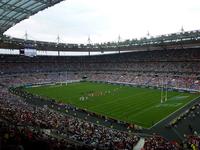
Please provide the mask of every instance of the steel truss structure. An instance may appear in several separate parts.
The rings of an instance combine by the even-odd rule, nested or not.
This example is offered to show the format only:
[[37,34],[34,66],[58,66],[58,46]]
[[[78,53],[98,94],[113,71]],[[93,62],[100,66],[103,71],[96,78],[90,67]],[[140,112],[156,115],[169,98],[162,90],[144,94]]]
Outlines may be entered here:
[[21,21],[47,8],[53,6],[58,3],[64,0],[1,0],[0,3],[0,34],[2,34],[10,28]]

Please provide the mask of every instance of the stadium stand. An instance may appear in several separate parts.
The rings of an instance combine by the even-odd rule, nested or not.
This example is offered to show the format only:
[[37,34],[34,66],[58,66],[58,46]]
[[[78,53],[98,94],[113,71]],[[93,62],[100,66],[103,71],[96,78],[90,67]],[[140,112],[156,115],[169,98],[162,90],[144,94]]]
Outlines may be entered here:
[[200,85],[199,78],[199,72],[198,68],[200,67],[199,59],[200,57],[198,49],[190,49],[188,50],[172,50],[164,51],[141,52],[118,54],[102,56],[94,56],[72,57],[39,56],[32,58],[23,56],[1,55],[0,65],[1,69],[0,71],[2,75],[8,74],[19,73],[28,73],[63,72],[67,72],[68,76],[71,80],[74,73],[74,79],[81,79],[85,75],[91,80],[96,80],[119,82],[129,83],[139,85],[143,85],[158,86],[161,84],[161,80],[167,80],[169,86],[174,88],[178,88],[198,90]]
[[[199,50],[200,44],[200,31],[192,31],[176,33],[154,37],[128,40],[117,42],[110,42],[98,44],[71,44],[25,40],[4,35],[5,31],[19,22],[37,13],[62,1],[63,0],[11,0],[0,1],[0,34],[0,48],[6,50],[10,49],[19,51],[30,47],[40,51],[52,51],[59,52],[64,51],[89,52],[120,51],[131,51],[125,53],[113,54],[98,56],[82,56],[74,57],[70,56],[66,57],[62,56],[45,56],[27,57],[23,55],[12,55],[0,54],[0,149],[4,150],[25,149],[31,150],[34,149],[78,149],[109,149],[120,150],[125,149],[132,150],[139,141],[145,139],[143,145],[138,146],[145,150],[155,149],[162,150],[195,150],[200,149],[200,137],[198,131],[200,131],[199,122],[200,102],[196,101],[183,110],[181,114],[176,115],[170,121],[164,122],[148,130],[136,130],[135,128],[130,132],[122,130],[117,130],[112,127],[101,124],[95,123],[80,115],[87,114],[87,118],[93,117],[104,121],[104,119],[84,111],[79,110],[74,106],[66,104],[62,104],[51,99],[45,99],[45,101],[40,97],[36,96],[20,91],[20,86],[50,83],[59,83],[75,81],[79,81],[85,78],[90,81],[98,81],[136,85],[143,86],[158,87],[162,86],[163,79],[170,88],[194,92],[200,92],[200,54]],[[107,120],[111,126],[116,124],[121,125],[119,121]],[[66,113],[61,112],[62,109],[70,111]],[[128,130],[132,128],[128,126]]]
[[[164,76],[167,80],[170,87],[174,88],[200,90],[199,75],[199,61],[200,56],[197,49],[190,49],[188,50],[175,50],[163,51],[137,52],[99,56],[64,57],[44,56],[38,56],[33,58],[17,55],[1,55],[0,65],[1,101],[1,116],[3,129],[1,133],[3,138],[1,141],[3,144],[2,149],[21,147],[29,148],[34,144],[37,148],[37,143],[42,144],[44,148],[61,149],[67,148],[78,149],[83,148],[90,149],[94,148],[99,149],[132,149],[136,144],[140,138],[135,134],[129,134],[124,132],[111,129],[104,127],[76,118],[76,116],[66,116],[54,110],[34,105],[8,92],[9,87],[28,84],[65,82],[68,80],[81,80],[83,76],[87,76],[89,80],[98,81],[131,83],[137,85],[142,85],[159,86]],[[181,149],[181,146],[175,142],[172,144],[161,136],[153,136],[145,139],[144,149]],[[189,142],[184,145],[192,145]],[[50,129],[52,134],[48,134]]]
[[[2,149],[6,149],[10,146],[12,150],[20,146],[26,148],[30,148],[32,144],[40,142],[38,145],[42,143],[45,147],[43,148],[49,149],[48,145],[52,146],[53,144],[53,149],[56,149],[56,146],[60,146],[55,142],[61,138],[66,140],[62,141],[63,142],[68,139],[68,141],[75,143],[79,142],[80,143],[72,146],[77,147],[77,149],[87,147],[85,148],[110,149],[132,149],[134,145],[135,145],[139,138],[131,134],[107,128],[87,122],[71,116],[67,116],[47,108],[46,109],[41,107],[33,106],[19,98],[16,98],[3,88],[1,88],[1,92],[0,96],[1,103],[0,107],[1,113],[1,118],[3,122],[5,120],[6,124],[2,124],[3,127],[1,132],[3,139],[1,139]],[[50,131],[54,134],[48,135],[48,130],[52,130]],[[24,139],[20,136],[25,136],[25,139]],[[52,137],[55,140],[51,140]],[[68,145],[61,145],[63,146],[68,146]],[[69,147],[72,145],[69,143]],[[47,143],[44,142],[47,141]],[[53,143],[50,142],[53,141]]]

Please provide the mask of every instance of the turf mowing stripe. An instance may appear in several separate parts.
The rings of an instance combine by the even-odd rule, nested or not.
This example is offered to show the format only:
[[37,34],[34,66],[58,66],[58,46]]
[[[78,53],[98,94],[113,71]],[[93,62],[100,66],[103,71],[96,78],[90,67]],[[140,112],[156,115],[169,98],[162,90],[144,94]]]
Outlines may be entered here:
[[105,104],[116,103],[114,102],[122,100],[135,96],[136,95],[140,95],[146,93],[150,93],[148,92],[150,91],[146,92],[136,94],[129,96],[116,99],[103,104],[101,104],[97,106],[93,107],[93,108],[105,105]]
[[[85,108],[91,112],[95,112],[102,115],[128,122],[133,122],[143,126],[148,127],[152,125],[152,120],[155,122],[161,119],[171,112],[175,110],[181,106],[175,104],[182,102],[183,104],[189,101],[193,96],[192,94],[184,93],[183,96],[190,96],[179,101],[170,100],[165,104],[174,105],[176,107],[161,107],[157,107],[160,103],[160,90],[156,89],[140,88],[124,86],[107,84],[101,83],[94,83],[82,82],[80,83],[72,83],[67,85],[56,87],[39,87],[26,90],[39,95],[43,95],[46,97],[50,97],[56,99],[65,103],[69,103],[83,109]],[[80,97],[86,94],[91,91],[96,92],[102,92],[109,91],[112,93],[104,95],[91,97],[88,97],[88,100],[80,101]],[[177,92],[172,92],[168,91],[168,97],[169,99],[174,96],[177,96]],[[157,112],[163,110],[161,114]],[[147,109],[151,107],[153,109]]]

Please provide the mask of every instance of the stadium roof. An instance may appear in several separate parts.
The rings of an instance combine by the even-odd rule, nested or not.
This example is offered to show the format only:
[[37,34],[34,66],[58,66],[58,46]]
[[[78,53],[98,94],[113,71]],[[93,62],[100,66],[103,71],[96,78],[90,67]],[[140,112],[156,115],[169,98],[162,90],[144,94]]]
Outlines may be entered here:
[[165,35],[163,35],[155,37],[148,37],[140,39],[129,39],[124,41],[116,42],[99,43],[95,44],[75,44],[59,43],[43,41],[38,41],[22,39],[6,36],[0,37],[0,48],[12,49],[16,49],[33,48],[37,50],[44,51],[61,51],[82,52],[91,52],[118,51],[124,51],[145,50],[157,50],[174,49],[195,48],[200,48],[200,30],[195,30],[197,31],[192,31],[182,32]]
[[21,21],[39,12],[40,11],[52,6],[64,0],[1,0],[0,3],[0,34],[2,34],[10,28]]
[[16,38],[10,37],[2,34],[16,24],[25,19],[39,12],[40,11],[52,6],[64,0],[0,0],[0,48],[13,49],[35,48],[35,49],[43,51],[64,51],[83,52],[116,51],[122,51],[145,50],[160,50],[164,49],[195,48],[200,48],[200,30],[192,31],[176,33],[158,36],[156,37],[149,37],[138,39],[132,39],[123,41],[115,42],[110,42],[98,44],[74,44],[60,43],[50,42],[36,41]]

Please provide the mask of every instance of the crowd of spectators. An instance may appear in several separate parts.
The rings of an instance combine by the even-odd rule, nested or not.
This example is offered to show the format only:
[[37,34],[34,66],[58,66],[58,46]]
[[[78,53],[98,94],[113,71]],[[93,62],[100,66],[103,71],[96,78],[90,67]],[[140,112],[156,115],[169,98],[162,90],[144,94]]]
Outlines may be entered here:
[[[38,129],[48,130],[52,133],[61,138],[68,139],[74,141],[80,142],[84,145],[94,148],[101,149],[132,149],[139,139],[139,137],[131,133],[128,133],[108,128],[98,125],[76,118],[72,116],[68,116],[62,113],[55,111],[51,109],[42,107],[34,106],[15,96],[10,94],[8,91],[1,87],[0,92],[0,115],[2,119],[7,121],[11,124],[22,127],[32,127]],[[51,136],[51,134],[48,135]]]
[[[196,103],[196,104],[189,108],[183,113],[179,116],[172,120],[169,125],[171,127],[175,127],[180,123],[181,123],[182,120],[187,118],[189,117],[193,118],[198,117],[200,116],[200,103]],[[192,134],[194,132],[191,126],[189,126],[189,128],[191,131]]]
[[143,148],[140,150],[199,150],[200,148],[200,136],[196,134],[192,134],[194,135],[189,135],[185,137],[184,141],[180,142],[182,143],[178,143],[175,141],[170,141],[170,142],[164,138],[158,135],[153,135],[150,137],[145,138],[145,142]]
[[160,136],[156,135],[151,136],[153,137],[147,138],[145,139],[145,143],[143,149],[146,150],[180,150],[181,148],[179,144],[175,142],[171,141],[173,142],[170,142],[164,138]]
[[[108,149],[132,149],[140,138],[134,134],[120,131],[98,125],[54,110],[47,107],[33,105],[22,99],[8,92],[8,87],[15,86],[42,83],[49,83],[73,81],[80,80],[84,77],[92,81],[100,81],[126,83],[135,85],[160,86],[167,84],[169,88],[182,88],[187,89],[200,90],[200,73],[198,68],[200,68],[200,56],[198,50],[170,50],[168,51],[140,52],[119,54],[102,56],[66,57],[39,57],[30,58],[22,56],[17,56],[1,55],[0,64],[0,122],[1,128],[0,132],[1,136],[0,141],[1,148],[6,149],[29,149],[39,145],[43,145],[44,149],[79,149],[83,148]],[[172,144],[165,139],[159,136],[154,136],[145,139],[144,150],[153,149],[179,149],[179,146],[174,143]],[[190,145],[199,146],[197,138],[192,138]],[[199,105],[194,106],[199,108]],[[180,119],[178,118],[174,123]],[[188,113],[186,112],[183,117]]]
[[[49,146],[53,149],[63,149],[67,147],[69,148],[76,149],[74,148],[80,149],[84,147],[84,145],[74,144],[69,143],[69,139],[73,141],[77,141],[86,145],[87,149],[91,148],[112,149],[132,149],[139,139],[139,137],[135,135],[111,129],[84,121],[74,117],[65,115],[50,109],[41,107],[34,106],[28,103],[20,98],[13,95],[7,91],[7,87],[4,85],[15,85],[35,83],[42,82],[49,82],[52,78],[54,82],[65,81],[65,73],[60,74],[61,79],[56,78],[53,78],[59,74],[42,74],[38,75],[38,74],[33,75],[26,78],[21,77],[19,80],[15,80],[16,77],[9,81],[6,77],[1,83],[0,94],[0,113],[1,119],[8,121],[9,125],[4,127],[7,133],[11,134],[10,130],[14,131],[14,141],[14,147],[28,147],[34,143],[35,146],[42,144],[46,149],[50,149]],[[144,148],[145,150],[152,149],[180,149],[175,143],[171,143],[165,139],[160,136],[153,136],[149,138],[146,138]],[[2,137],[4,137],[1,142],[5,145],[11,147],[13,146],[13,144],[8,144],[10,140],[7,141],[6,133]],[[43,130],[51,131],[51,133],[58,135],[62,140],[57,139],[50,134],[45,134]],[[24,137],[24,134],[26,134],[25,138],[26,142],[22,141],[22,139],[16,143],[17,138],[15,134],[19,135]],[[34,134],[33,139],[26,139],[30,137],[28,133]],[[69,78],[74,80],[73,74],[69,75],[68,73]],[[200,105],[196,105],[190,109],[193,110]],[[34,129],[39,129],[43,131],[37,131]],[[25,143],[29,140],[30,140],[27,145]],[[13,141],[13,133],[11,140]],[[93,146],[88,148],[88,145]],[[33,143],[30,141],[34,141]]]
[[124,72],[129,71],[129,72],[152,73],[170,73],[174,75],[199,75],[200,59],[199,50],[197,49],[191,49],[187,50],[177,50],[155,51],[137,52],[133,52],[118,54],[107,55],[97,56],[84,56],[74,57],[70,56],[66,57],[46,56],[38,56],[31,58],[26,57],[22,56],[0,55],[0,65],[1,71],[0,69],[1,74],[17,73],[38,72],[49,72],[72,71],[79,71],[77,72],[84,71],[119,71]]
[[90,148],[85,146],[74,143],[64,139],[60,139],[50,136],[43,131],[39,129],[35,129],[34,127],[20,126],[13,125],[3,120],[0,120],[0,145],[0,149],[3,150],[33,150],[37,149],[50,150],[58,149],[60,150],[64,150],[68,149],[71,150],[78,149],[76,150],[83,149],[90,149]]
[[78,81],[85,77],[89,80],[92,81],[100,81],[118,83],[128,84],[135,85],[158,87],[165,85],[169,88],[179,89],[192,90],[200,91],[200,79],[194,76],[174,76],[167,74],[168,75],[143,74],[123,72],[114,72],[116,73],[108,72],[78,72],[80,73],[74,72],[57,72],[55,73],[33,73],[25,74],[5,75],[0,77],[1,84],[7,85],[7,86],[27,84],[46,83],[65,82],[74,81]]
[[[4,77],[5,75],[22,74],[27,78],[37,78],[37,82],[40,82],[39,79],[50,81],[57,81],[57,76],[59,75],[60,82],[68,80],[80,80],[84,76],[88,77],[89,80],[95,80],[117,82],[123,82],[132,84],[136,85],[140,85],[159,86],[164,83],[170,87],[177,88],[184,88],[189,89],[200,90],[200,73],[198,68],[200,68],[200,57],[198,49],[189,49],[185,50],[176,50],[156,51],[136,52],[117,54],[98,56],[61,57],[49,56],[38,56],[31,58],[23,56],[1,55],[0,64],[0,75]],[[13,78],[15,81],[20,78]],[[29,74],[32,77],[28,77]]]
[[175,76],[168,74],[159,74],[161,75],[155,74],[144,74],[136,73],[124,72],[120,72],[110,73],[112,72],[107,73],[99,72],[98,74],[96,73],[89,73],[88,76],[90,80],[95,81],[105,81],[123,83],[127,84],[126,83],[134,85],[141,85],[150,86],[159,87],[163,85],[167,85],[168,88],[185,89],[187,89],[200,90],[200,79],[194,76]]
[[183,144],[185,148],[185,149],[192,150],[199,150],[200,148],[200,136],[198,135],[188,135],[186,138],[185,142]]

